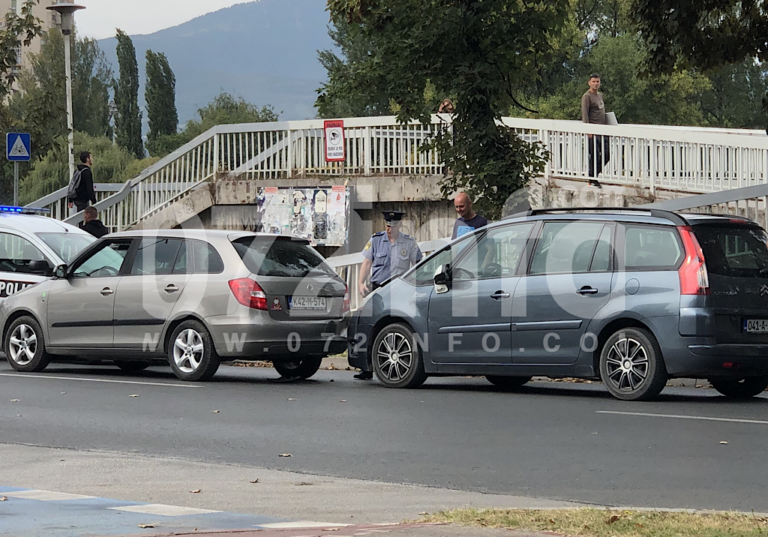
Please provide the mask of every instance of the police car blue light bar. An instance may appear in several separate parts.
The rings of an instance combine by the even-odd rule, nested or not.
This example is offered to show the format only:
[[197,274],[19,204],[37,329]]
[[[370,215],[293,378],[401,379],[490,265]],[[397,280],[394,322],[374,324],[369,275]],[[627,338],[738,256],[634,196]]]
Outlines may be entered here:
[[0,213],[30,214],[49,214],[52,210],[45,208],[22,207],[16,206],[8,206],[0,205]]

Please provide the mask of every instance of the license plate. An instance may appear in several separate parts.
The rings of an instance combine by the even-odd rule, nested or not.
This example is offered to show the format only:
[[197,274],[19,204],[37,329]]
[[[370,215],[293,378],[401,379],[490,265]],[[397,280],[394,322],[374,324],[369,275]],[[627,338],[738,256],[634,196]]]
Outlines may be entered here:
[[294,296],[290,298],[289,305],[289,309],[300,310],[325,310],[327,307],[327,297],[305,296]]
[[744,332],[749,333],[768,333],[768,319],[747,319],[744,323]]

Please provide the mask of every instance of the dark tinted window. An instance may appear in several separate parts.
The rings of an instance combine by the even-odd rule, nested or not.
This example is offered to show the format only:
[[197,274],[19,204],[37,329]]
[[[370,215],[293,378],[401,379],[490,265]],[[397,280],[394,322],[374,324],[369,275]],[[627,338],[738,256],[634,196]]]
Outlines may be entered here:
[[193,256],[194,260],[194,272],[198,274],[215,274],[223,272],[224,266],[223,262],[220,256],[213,246],[205,242],[199,241],[189,241],[192,245]]
[[234,247],[248,269],[255,274],[265,276],[304,277],[313,272],[317,272],[329,275],[336,274],[318,253],[308,245],[302,242],[261,237],[244,237],[233,242]]
[[588,271],[596,243],[604,227],[603,222],[549,222],[544,224],[534,255],[531,267],[531,274],[575,273]]
[[719,226],[701,225],[694,228],[697,239],[702,248],[708,272],[712,274],[737,277],[768,277],[768,236],[762,228],[743,225],[727,226]]
[[676,267],[683,254],[682,246],[678,240],[676,229],[668,226],[627,226],[625,236],[625,265],[627,269],[655,267],[664,268],[672,268]]
[[146,238],[141,240],[137,252],[131,271],[131,275],[166,275],[171,273],[181,243],[181,239],[157,238]]

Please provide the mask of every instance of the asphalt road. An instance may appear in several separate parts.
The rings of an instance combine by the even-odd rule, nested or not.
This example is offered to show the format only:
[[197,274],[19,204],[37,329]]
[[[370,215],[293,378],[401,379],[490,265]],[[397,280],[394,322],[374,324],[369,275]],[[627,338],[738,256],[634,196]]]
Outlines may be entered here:
[[768,396],[744,402],[728,402],[711,389],[669,388],[654,403],[627,403],[612,399],[599,384],[535,383],[517,393],[505,393],[476,378],[430,379],[421,390],[388,390],[373,382],[354,381],[348,371],[322,371],[311,381],[277,384],[272,369],[223,367],[211,383],[182,383],[165,367],[130,375],[111,367],[52,365],[43,374],[16,374],[4,362],[0,366],[0,443],[119,452],[253,466],[332,476],[609,505],[673,508],[726,509],[768,512],[766,448],[768,441]]

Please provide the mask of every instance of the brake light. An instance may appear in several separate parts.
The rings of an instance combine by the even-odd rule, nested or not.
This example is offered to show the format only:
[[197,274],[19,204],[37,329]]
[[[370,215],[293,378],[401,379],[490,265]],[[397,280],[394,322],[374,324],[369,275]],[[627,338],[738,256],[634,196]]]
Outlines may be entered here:
[[691,228],[687,226],[678,227],[684,245],[685,253],[685,258],[681,266],[678,271],[680,280],[681,295],[708,295],[710,291],[709,286],[708,274],[702,249]]
[[343,313],[346,313],[350,311],[350,300],[349,287],[345,285],[345,292],[343,302]]
[[266,294],[256,281],[249,278],[243,278],[228,281],[229,286],[233,294],[240,304],[254,309],[267,311],[267,303],[267,298]]

